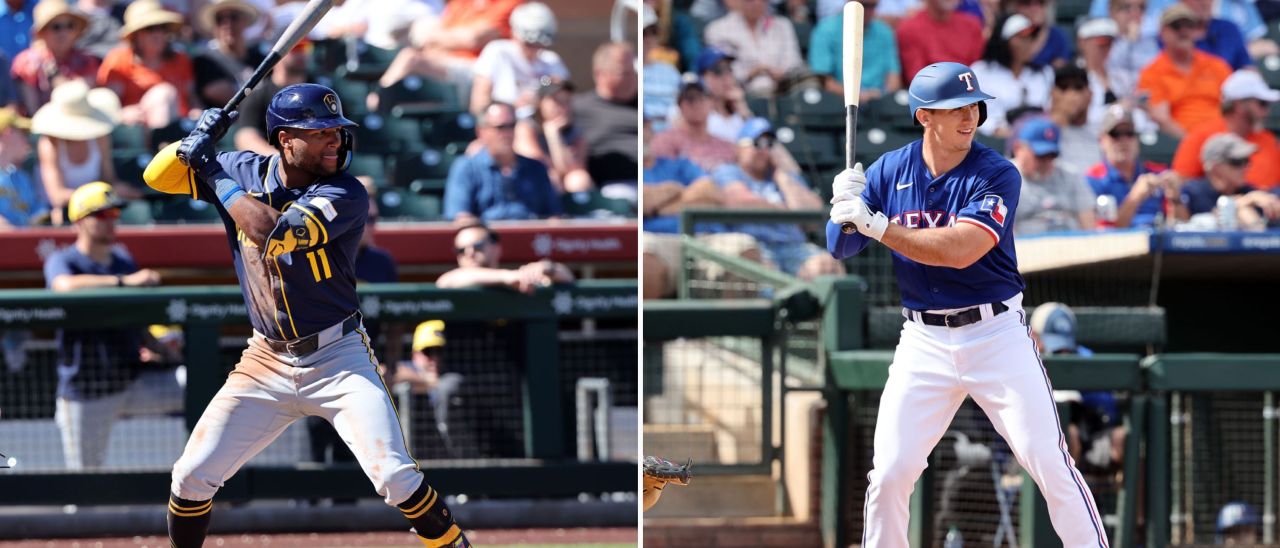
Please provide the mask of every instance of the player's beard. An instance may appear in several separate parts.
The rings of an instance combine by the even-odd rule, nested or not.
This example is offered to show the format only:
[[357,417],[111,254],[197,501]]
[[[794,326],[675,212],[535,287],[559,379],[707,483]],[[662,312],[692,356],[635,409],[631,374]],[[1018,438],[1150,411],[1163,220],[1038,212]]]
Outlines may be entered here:
[[335,167],[331,168],[326,167],[322,154],[315,155],[307,155],[300,159],[296,166],[299,169],[318,178],[323,178],[332,176],[337,174],[339,170]]

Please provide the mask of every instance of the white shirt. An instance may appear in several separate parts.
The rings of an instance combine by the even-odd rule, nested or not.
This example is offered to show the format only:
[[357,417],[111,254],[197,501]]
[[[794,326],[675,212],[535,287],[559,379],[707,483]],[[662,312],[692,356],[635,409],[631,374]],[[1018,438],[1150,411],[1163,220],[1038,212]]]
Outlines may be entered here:
[[482,51],[472,68],[473,75],[488,77],[492,84],[490,96],[493,101],[515,104],[522,92],[536,93],[539,85],[539,78],[546,76],[562,80],[569,79],[569,72],[558,54],[548,49],[541,49],[531,62],[521,54],[519,44],[513,40],[504,39],[491,41]]
[[987,100],[987,120],[978,130],[985,135],[992,135],[999,129],[1008,125],[1007,113],[1022,106],[1031,106],[1047,110],[1054,79],[1053,67],[1047,66],[1035,69],[1025,65],[1020,75],[1015,77],[1010,69],[993,61],[980,60],[972,65],[973,71],[982,89],[995,96],[994,100]]
[[731,143],[736,143],[739,134],[746,121],[742,116],[737,114],[723,115],[714,110],[708,114],[707,125],[707,132],[714,136]]

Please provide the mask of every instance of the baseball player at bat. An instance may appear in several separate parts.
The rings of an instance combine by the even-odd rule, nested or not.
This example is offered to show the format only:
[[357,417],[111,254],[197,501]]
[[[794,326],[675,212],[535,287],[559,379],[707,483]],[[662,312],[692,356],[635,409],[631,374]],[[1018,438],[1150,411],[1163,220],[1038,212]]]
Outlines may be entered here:
[[[882,156],[863,173],[859,165],[835,177],[827,247],[836,259],[856,255],[873,239],[890,248],[903,304],[904,324],[878,412],[874,440],[873,466],[866,495],[863,547],[908,547],[909,498],[917,479],[967,394],[979,404],[1046,497],[1053,527],[1067,548],[1109,546],[1094,499],[1068,451],[1060,425],[1050,383],[1030,333],[1021,303],[1024,283],[1017,269],[1013,231],[1022,180],[1017,169],[997,152],[973,140],[976,129],[985,120],[987,95],[970,69],[963,64],[946,62],[926,66],[909,85],[909,108],[917,126],[923,126],[923,138]],[[841,229],[846,222],[857,228],[851,235]]]
[[237,116],[218,109],[205,110],[194,131],[175,148],[167,148],[152,161],[172,166],[172,153],[190,168],[174,177],[150,177],[147,184],[167,193],[184,193],[213,205],[221,215],[253,330],[238,364],[202,414],[173,470],[168,517],[169,536],[175,548],[201,547],[210,522],[212,499],[220,487],[246,462],[273,441],[290,424],[309,415],[330,420],[386,503],[400,509],[426,547],[470,547],[440,493],[431,488],[407,447],[391,399],[377,370],[377,362],[358,310],[354,261],[369,209],[365,187],[345,171],[353,153],[352,121],[346,119],[335,91],[313,83],[287,86],[274,95],[266,111],[268,140],[278,153],[269,157],[246,151],[217,152],[214,145]]

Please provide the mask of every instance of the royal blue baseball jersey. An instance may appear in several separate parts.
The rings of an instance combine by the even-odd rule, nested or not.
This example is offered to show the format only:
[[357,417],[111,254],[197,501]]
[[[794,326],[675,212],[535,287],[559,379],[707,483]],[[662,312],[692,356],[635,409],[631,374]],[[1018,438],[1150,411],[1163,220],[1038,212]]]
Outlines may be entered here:
[[221,204],[206,187],[199,198],[216,206],[222,217],[252,326],[270,339],[287,340],[310,335],[340,322],[358,310],[354,262],[368,214],[368,194],[360,182],[347,173],[340,173],[299,189],[285,188],[279,178],[279,155],[269,157],[246,151],[218,153],[217,160],[228,174],[253,198],[283,213],[274,236],[290,230],[296,236],[290,250],[271,257],[242,234]]
[[[922,156],[922,140],[885,154],[866,170],[867,186],[861,197],[872,211],[883,212],[891,222],[909,228],[949,227],[962,222],[980,226],[997,244],[971,266],[961,269],[920,264],[894,252],[893,263],[904,306],[917,310],[953,309],[1006,300],[1024,289],[1024,281],[1018,272],[1012,231],[1022,180],[1014,165],[989,147],[977,142],[958,166],[936,178],[930,175]],[[827,227],[828,247],[835,258],[842,259],[859,253],[871,239],[860,234],[844,235],[840,226],[829,221]]]

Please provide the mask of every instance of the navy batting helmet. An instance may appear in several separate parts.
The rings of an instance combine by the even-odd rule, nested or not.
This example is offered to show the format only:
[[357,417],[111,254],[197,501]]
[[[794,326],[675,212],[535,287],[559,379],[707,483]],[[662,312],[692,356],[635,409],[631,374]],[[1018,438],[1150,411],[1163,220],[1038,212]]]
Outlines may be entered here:
[[929,65],[919,71],[912,80],[909,87],[909,107],[914,123],[919,125],[916,113],[919,108],[938,109],[952,109],[966,106],[975,103],[979,104],[979,126],[985,122],[987,115],[985,100],[995,99],[981,90],[976,77],[970,67],[956,62],[941,62]]
[[[266,113],[267,123],[268,142],[273,145],[279,144],[277,135],[279,128],[318,129],[355,127],[359,125],[344,116],[340,98],[331,88],[317,84],[305,83],[292,85],[282,89],[273,96]],[[354,148],[354,139],[350,131],[342,130],[342,143],[339,153],[340,163],[339,170],[345,169],[350,163],[350,158]]]

